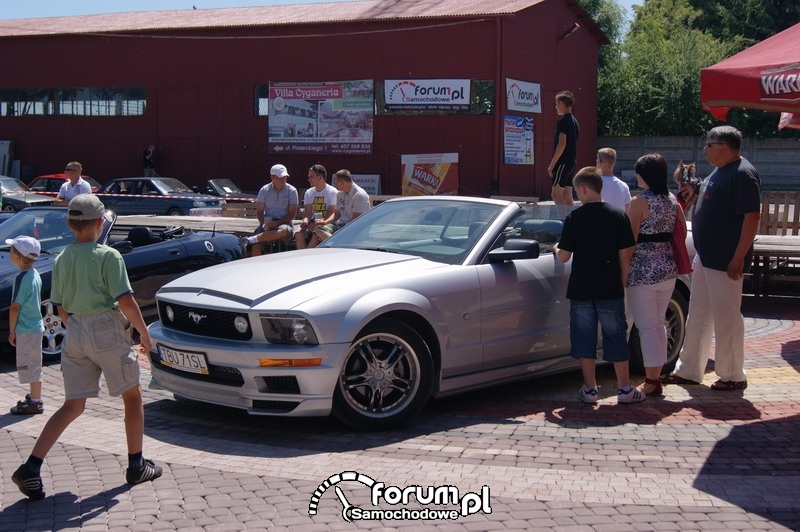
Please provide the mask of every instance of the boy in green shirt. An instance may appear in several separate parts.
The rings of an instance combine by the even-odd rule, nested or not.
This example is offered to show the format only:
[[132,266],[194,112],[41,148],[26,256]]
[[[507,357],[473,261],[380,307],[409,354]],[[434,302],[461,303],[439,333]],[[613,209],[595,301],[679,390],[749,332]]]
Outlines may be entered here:
[[[75,242],[66,248],[56,260],[53,268],[51,297],[67,330],[62,348],[62,369],[65,392],[65,403],[47,422],[27,462],[20,466],[12,476],[13,481],[25,495],[32,499],[41,499],[45,496],[40,471],[44,458],[63,432],[84,410],[86,398],[98,396],[101,372],[105,379],[111,396],[122,396],[124,407],[124,420],[129,462],[125,480],[130,484],[139,484],[162,476],[162,469],[142,456],[144,416],[137,359],[139,352],[147,354],[151,346],[151,338],[132,292],[123,259],[117,250],[96,242],[102,232],[105,208],[96,195],[84,194],[75,197],[69,202],[67,224],[76,236]],[[131,346],[131,324],[138,330],[141,339],[138,349]]]

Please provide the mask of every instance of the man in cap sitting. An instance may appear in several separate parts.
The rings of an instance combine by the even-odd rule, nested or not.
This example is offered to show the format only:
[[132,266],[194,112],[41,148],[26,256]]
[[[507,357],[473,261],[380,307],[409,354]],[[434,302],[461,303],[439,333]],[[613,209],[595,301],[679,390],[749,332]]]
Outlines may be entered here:
[[289,175],[286,167],[280,163],[271,167],[270,174],[271,182],[262,187],[259,191],[256,199],[257,215],[260,225],[253,235],[241,238],[243,246],[251,246],[251,255],[255,256],[263,254],[262,244],[290,238],[293,234],[293,221],[296,215],[299,201],[297,189],[287,182]]

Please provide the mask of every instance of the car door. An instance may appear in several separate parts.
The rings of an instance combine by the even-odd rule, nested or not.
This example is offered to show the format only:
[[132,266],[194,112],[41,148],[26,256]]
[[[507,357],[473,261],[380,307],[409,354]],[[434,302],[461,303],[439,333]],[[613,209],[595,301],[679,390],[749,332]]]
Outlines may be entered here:
[[482,329],[485,369],[496,368],[532,362],[538,368],[572,361],[563,359],[570,350],[569,325],[569,302],[566,298],[566,290],[572,263],[562,264],[551,249],[559,238],[562,224],[560,220],[534,218],[529,213],[514,222],[514,228],[501,237],[496,246],[510,238],[521,238],[539,241],[540,253],[538,258],[479,265],[478,269],[483,310]]
[[134,214],[135,198],[130,197],[135,184],[135,180],[124,179],[111,183],[105,191],[105,194],[98,194],[98,196],[107,208],[112,210],[119,215],[125,215]]
[[569,273],[568,265],[560,263],[552,252],[547,252],[535,259],[519,260],[497,264],[485,264],[478,267],[482,305],[482,339],[484,350],[484,368],[488,369],[530,362],[549,364],[548,360],[568,354],[570,349],[569,326],[569,302],[566,298],[566,289]]
[[179,277],[191,270],[188,250],[178,237],[166,240],[160,240],[148,245],[134,248],[123,255],[131,285],[137,300],[150,300],[154,299],[156,291],[166,283]]

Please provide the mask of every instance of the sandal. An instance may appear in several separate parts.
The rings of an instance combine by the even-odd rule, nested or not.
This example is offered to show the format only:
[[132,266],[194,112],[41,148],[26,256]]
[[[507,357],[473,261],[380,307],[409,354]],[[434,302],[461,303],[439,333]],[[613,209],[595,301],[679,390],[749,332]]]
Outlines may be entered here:
[[644,385],[641,391],[648,397],[663,396],[663,387],[661,381],[657,379],[653,379],[645,378],[645,385],[649,385],[653,388],[649,391],[644,391]]
[[747,388],[747,381],[726,381],[718,380],[710,386],[711,389],[717,391],[736,391],[743,390]]
[[699,385],[699,382],[684,378],[674,373],[672,373],[661,379],[662,384],[666,384],[667,385],[671,384],[686,385]]

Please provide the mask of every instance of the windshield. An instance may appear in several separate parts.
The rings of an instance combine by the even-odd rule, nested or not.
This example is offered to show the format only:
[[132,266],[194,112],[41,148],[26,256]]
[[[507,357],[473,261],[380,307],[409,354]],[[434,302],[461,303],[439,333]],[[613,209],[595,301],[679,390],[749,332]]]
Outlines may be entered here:
[[154,183],[161,192],[163,194],[179,194],[192,193],[193,191],[183,183],[177,179],[173,178],[163,178],[161,179],[154,180]]
[[242,193],[241,189],[229,179],[217,179],[213,180],[208,181],[214,189],[220,194]]
[[[20,235],[31,236],[39,240],[43,253],[57,253],[74,241],[75,235],[67,226],[66,220],[67,208],[29,208],[15,214],[0,225],[0,249],[9,250],[9,245],[5,243],[6,239],[12,239]],[[107,218],[104,223],[104,230],[99,241],[103,241],[111,225]]]
[[368,249],[412,255],[447,264],[461,264],[491,222],[504,210],[504,206],[462,200],[442,201],[419,200],[386,202],[360,216],[321,245],[325,247]]
[[27,186],[19,180],[11,178],[4,178],[0,180],[0,191],[4,193],[11,192],[23,192],[28,190]]

